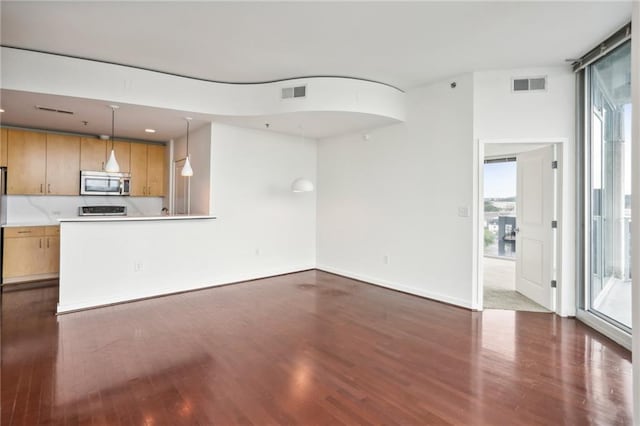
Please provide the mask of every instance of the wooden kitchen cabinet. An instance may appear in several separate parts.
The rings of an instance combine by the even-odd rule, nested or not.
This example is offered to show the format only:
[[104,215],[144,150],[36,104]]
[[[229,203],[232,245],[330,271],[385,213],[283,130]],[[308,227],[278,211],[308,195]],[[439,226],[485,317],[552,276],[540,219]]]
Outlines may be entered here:
[[59,227],[55,226],[45,227],[8,227],[4,229],[3,268],[3,283],[14,283],[39,279],[54,278],[59,273],[59,256],[60,252]]
[[8,129],[7,162],[7,194],[41,195],[45,195],[47,142],[45,133]]
[[22,195],[79,195],[79,177],[80,137],[73,136],[8,129],[7,136],[7,193]]
[[7,165],[7,154],[8,134],[8,130],[5,128],[0,128],[0,167],[6,167]]
[[165,158],[165,147],[162,145],[157,145],[137,143],[130,143],[131,155],[131,196],[164,196]]
[[78,195],[79,191],[80,151],[80,137],[56,134],[46,134],[46,193],[50,195]]
[[[110,141],[107,141],[96,138],[87,138],[85,137],[81,139],[80,148],[80,170],[95,171],[103,171],[106,163],[110,154],[112,145]],[[130,147],[131,143],[126,141],[114,140],[113,147],[121,172],[130,172]]]
[[164,196],[165,158],[165,150],[164,146],[158,145],[148,145],[147,150],[147,195],[152,196]]
[[131,176],[130,195],[135,196],[142,196],[146,195],[147,177],[147,144],[131,143],[130,150],[130,170]]
[[[131,143],[126,141],[122,141],[115,139],[113,146],[117,161],[120,167],[120,171],[123,172],[130,173]],[[107,159],[111,151],[111,145],[108,145],[107,150]]]
[[43,244],[46,245],[45,250],[45,255],[44,257],[46,262],[45,269],[45,273],[51,273],[56,274],[59,272],[60,254],[60,245],[59,226],[49,227],[45,228],[45,239]]
[[94,138],[82,137],[80,144],[80,170],[93,171],[103,171],[106,160],[106,141],[98,138]]

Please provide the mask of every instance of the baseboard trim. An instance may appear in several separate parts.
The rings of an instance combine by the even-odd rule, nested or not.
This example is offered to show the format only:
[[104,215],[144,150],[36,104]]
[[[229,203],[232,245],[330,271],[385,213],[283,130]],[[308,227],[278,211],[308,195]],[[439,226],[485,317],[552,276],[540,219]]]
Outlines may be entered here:
[[451,306],[465,309],[471,311],[478,311],[474,309],[470,302],[455,298],[414,288],[414,287],[405,286],[392,282],[378,279],[359,274],[354,273],[323,265],[320,265],[315,268],[320,271],[359,281],[367,284],[376,286],[410,295],[445,304]]
[[147,296],[124,300],[117,300],[110,302],[97,304],[94,302],[87,302],[71,305],[62,305],[58,304],[57,311],[57,315],[62,315],[94,309],[164,297],[186,293],[239,284],[303,272],[315,270],[359,281],[366,284],[376,286],[390,290],[444,304],[454,307],[472,311],[476,311],[469,302],[459,299],[410,287],[387,281],[326,266],[308,266],[262,276],[256,276],[232,280],[225,282],[198,287],[175,291],[162,292]]
[[215,284],[175,291],[162,292],[152,295],[123,300],[117,300],[105,303],[96,304],[91,302],[77,303],[73,305],[60,305],[58,302],[56,315],[63,315],[95,309],[147,300],[176,295],[221,287],[247,283],[254,281],[266,279],[314,270],[316,269],[311,266],[305,266],[291,270],[287,270],[283,272],[279,272],[263,276],[254,277]]

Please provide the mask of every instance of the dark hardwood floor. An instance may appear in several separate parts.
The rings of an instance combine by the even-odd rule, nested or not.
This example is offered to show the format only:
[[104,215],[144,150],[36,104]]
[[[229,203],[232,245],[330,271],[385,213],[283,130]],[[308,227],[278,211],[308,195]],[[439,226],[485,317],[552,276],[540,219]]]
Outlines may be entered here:
[[549,314],[503,311],[476,313],[321,272],[312,271],[54,317],[57,287],[38,288],[2,293],[2,425],[77,424],[177,425],[286,424],[317,425],[361,424],[586,425],[631,424],[631,353],[576,321]]

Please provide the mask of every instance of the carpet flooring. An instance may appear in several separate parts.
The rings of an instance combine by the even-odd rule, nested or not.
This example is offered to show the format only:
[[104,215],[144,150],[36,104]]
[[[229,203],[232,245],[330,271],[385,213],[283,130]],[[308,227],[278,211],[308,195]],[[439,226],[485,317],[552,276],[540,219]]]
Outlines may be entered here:
[[486,257],[484,259],[484,298],[483,303],[484,309],[496,309],[522,311],[537,312],[549,312],[547,309],[521,294],[515,291],[515,261]]

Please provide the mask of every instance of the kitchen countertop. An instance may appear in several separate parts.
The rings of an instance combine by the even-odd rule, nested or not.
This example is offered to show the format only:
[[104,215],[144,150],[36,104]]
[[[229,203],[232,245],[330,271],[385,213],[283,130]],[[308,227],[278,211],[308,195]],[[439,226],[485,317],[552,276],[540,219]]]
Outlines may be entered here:
[[83,216],[60,218],[53,222],[49,221],[35,222],[14,222],[1,225],[2,228],[19,227],[54,226],[59,226],[61,222],[96,222],[119,221],[145,221],[168,220],[182,220],[205,219],[216,219],[216,216],[204,215],[166,215],[164,216]]
[[57,219],[60,222],[101,222],[124,221],[148,221],[171,220],[183,220],[206,219],[216,219],[216,216],[206,215],[167,215],[163,216],[83,216],[64,218]]
[[52,222],[46,222],[42,221],[44,222],[18,222],[5,224],[1,225],[3,228],[16,227],[25,227],[46,226],[59,226],[59,222],[58,221]]

